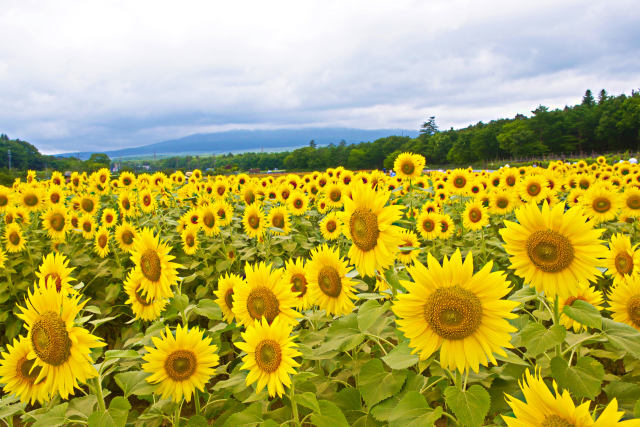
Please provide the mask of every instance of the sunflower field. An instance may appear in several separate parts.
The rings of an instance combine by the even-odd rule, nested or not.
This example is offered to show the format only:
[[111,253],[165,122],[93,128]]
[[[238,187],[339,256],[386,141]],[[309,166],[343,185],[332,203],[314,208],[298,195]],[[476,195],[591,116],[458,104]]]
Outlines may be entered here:
[[113,176],[107,169],[66,178],[58,172],[43,180],[30,170],[25,180],[0,189],[0,420],[6,425],[171,426],[482,426],[640,426],[640,250],[637,246],[640,215],[640,166],[627,163],[551,163],[548,168],[526,167],[484,171],[462,169],[424,172],[424,157],[406,152],[396,158],[393,178],[379,171],[353,172],[340,167],[306,174],[207,176],[200,171]]

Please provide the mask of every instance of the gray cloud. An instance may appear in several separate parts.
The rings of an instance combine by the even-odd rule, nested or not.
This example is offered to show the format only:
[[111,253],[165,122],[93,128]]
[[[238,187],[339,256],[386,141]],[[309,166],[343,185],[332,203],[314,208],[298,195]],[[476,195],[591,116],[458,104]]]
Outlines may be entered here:
[[36,144],[44,152],[107,149],[146,144],[193,133],[240,128],[268,128],[292,126],[342,125],[367,128],[388,127],[416,128],[427,116],[435,114],[441,127],[448,128],[529,112],[540,103],[554,108],[579,102],[585,88],[621,93],[640,87],[640,14],[633,1],[601,2],[570,1],[566,2],[378,1],[255,2],[243,1],[223,5],[205,1],[184,3],[146,0],[133,2],[37,1],[8,1],[0,15],[0,38],[8,42],[0,44],[0,131]]

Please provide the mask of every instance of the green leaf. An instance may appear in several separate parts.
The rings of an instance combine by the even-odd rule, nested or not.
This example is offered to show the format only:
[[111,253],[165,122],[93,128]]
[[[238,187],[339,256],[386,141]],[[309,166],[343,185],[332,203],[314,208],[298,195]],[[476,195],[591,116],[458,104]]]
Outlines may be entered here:
[[104,355],[105,359],[129,358],[136,358],[140,356],[138,352],[134,350],[107,350]]
[[386,305],[381,305],[375,300],[368,300],[363,304],[361,305],[358,311],[357,318],[358,329],[363,332],[368,331],[370,327],[374,325],[385,313],[388,310]]
[[237,412],[232,415],[228,418],[224,424],[225,427],[237,427],[252,426],[259,425],[263,420],[262,416],[261,403],[254,403],[241,412]]
[[189,304],[189,300],[188,296],[183,294],[178,294],[180,295],[174,295],[171,302],[171,306],[173,307],[179,312],[183,311]]
[[601,386],[604,376],[604,367],[596,360],[588,356],[578,358],[576,366],[568,366],[568,364],[563,358],[556,356],[550,361],[552,376],[557,382],[559,386],[570,391],[573,396],[579,398],[586,397],[593,400],[600,392]]
[[442,417],[442,408],[439,406],[434,410],[429,406],[424,396],[416,391],[408,391],[405,395],[399,402],[389,419],[389,427],[423,427],[433,426],[438,419]]
[[628,325],[604,318],[603,321],[603,331],[609,340],[610,343],[615,347],[628,352],[632,356],[640,360],[640,331],[639,331]]
[[97,403],[97,399],[96,396],[90,394],[90,395],[73,399],[69,401],[69,405],[66,412],[66,416],[70,418],[75,417],[85,420],[93,413]]
[[194,310],[196,314],[204,316],[211,320],[222,320],[222,311],[218,304],[214,301],[209,299],[201,299]]
[[63,425],[68,421],[66,417],[66,413],[68,405],[68,401],[63,403],[55,406],[43,414],[33,415],[36,420],[32,427],[46,427],[59,426]]
[[528,352],[534,356],[544,352],[549,349],[562,343],[566,335],[566,330],[564,326],[560,325],[553,325],[548,329],[539,323],[530,323],[521,331],[521,337]]
[[132,371],[116,374],[114,378],[117,384],[123,391],[126,398],[132,394],[137,395],[145,395],[150,394],[155,390],[156,386],[148,383],[145,379],[151,375],[142,371]]
[[372,359],[362,366],[358,379],[358,388],[365,402],[369,408],[387,398],[400,391],[406,379],[407,375],[407,371],[396,371],[386,372],[380,359]]
[[381,358],[390,368],[395,370],[404,369],[414,365],[419,362],[419,355],[413,354],[412,356],[408,341],[406,341],[401,343],[395,348],[386,355]]
[[108,410],[95,412],[89,417],[88,422],[89,427],[123,427],[125,426],[129,411],[131,406],[127,399],[121,396],[116,396],[111,402]]
[[352,425],[354,427],[382,427],[383,423],[376,420],[372,415],[368,414],[366,414],[357,419]]
[[524,286],[513,294],[508,297],[509,300],[519,302],[524,304],[529,301],[537,298],[537,294],[534,288],[528,286]]
[[312,411],[320,413],[320,407],[317,399],[315,394],[310,392],[306,392],[301,394],[295,394],[295,400],[297,404],[303,406],[312,410]]
[[190,416],[188,421],[186,425],[186,427],[208,427],[209,425],[206,418],[202,415],[196,415],[194,416]]
[[563,313],[572,319],[583,325],[594,328],[600,329],[602,326],[602,317],[599,310],[592,305],[585,301],[579,300],[575,300],[572,305],[565,305],[563,309]]
[[450,407],[460,423],[465,426],[481,426],[489,410],[491,401],[489,393],[481,386],[476,384],[464,391],[457,387],[453,386],[447,387],[444,392],[446,405]]
[[311,415],[311,422],[318,427],[348,427],[349,425],[342,411],[332,402],[325,400],[319,400],[320,412]]

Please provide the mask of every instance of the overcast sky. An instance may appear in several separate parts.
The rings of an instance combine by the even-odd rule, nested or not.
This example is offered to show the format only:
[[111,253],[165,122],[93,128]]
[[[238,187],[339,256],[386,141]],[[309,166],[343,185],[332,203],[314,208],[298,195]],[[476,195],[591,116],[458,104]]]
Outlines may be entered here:
[[555,109],[578,103],[586,88],[617,94],[640,88],[640,10],[637,1],[401,1],[193,1],[58,1],[0,0],[0,133],[29,141],[45,153],[119,148],[147,144],[195,133],[241,128],[268,128],[314,126],[415,129],[432,114],[441,128],[457,127],[532,111],[539,103]]

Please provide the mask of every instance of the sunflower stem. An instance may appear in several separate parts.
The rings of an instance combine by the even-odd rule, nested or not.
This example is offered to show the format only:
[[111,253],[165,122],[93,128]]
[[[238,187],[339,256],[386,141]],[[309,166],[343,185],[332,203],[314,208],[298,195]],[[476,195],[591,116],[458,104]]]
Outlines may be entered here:
[[200,404],[200,400],[199,391],[196,387],[195,392],[194,398],[195,410],[195,416],[200,415],[201,411]]
[[[558,325],[560,324],[559,317],[560,319],[559,310],[559,297],[556,293],[554,302],[553,319],[554,325]],[[561,356],[561,346],[560,344],[556,346],[556,356],[559,357]]]
[[99,374],[94,378],[93,379],[94,386],[96,393],[97,400],[98,406],[100,411],[106,411],[106,406],[103,395],[102,391],[101,382],[101,375]]
[[296,401],[295,400],[295,385],[293,381],[292,381],[290,389],[290,399],[292,408],[293,418],[293,419],[295,423],[298,427],[301,425],[299,418],[298,410]]
[[179,427],[180,423],[181,413],[182,405],[184,401],[184,398],[183,398],[180,403],[181,404],[177,405],[174,415],[173,423],[172,423],[174,427]]
[[465,376],[464,381],[462,385],[462,391],[464,392],[466,389],[468,379],[469,375],[469,370],[468,367],[465,373]]

